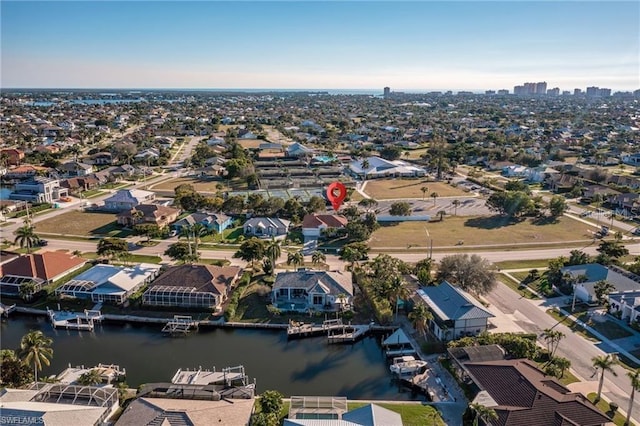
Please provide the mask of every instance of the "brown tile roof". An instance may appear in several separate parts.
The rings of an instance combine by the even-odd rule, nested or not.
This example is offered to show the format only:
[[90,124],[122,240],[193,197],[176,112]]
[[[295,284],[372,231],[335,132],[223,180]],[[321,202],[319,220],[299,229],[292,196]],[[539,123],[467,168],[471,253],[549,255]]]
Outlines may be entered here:
[[532,361],[520,359],[510,360],[491,361],[476,363],[465,363],[464,367],[481,390],[488,392],[498,405],[493,407],[500,419],[491,423],[498,426],[524,425],[533,426],[540,426],[573,424],[584,426],[594,426],[606,424],[611,420],[600,412],[583,396],[576,393],[572,393],[555,379],[545,375]]
[[222,267],[210,265],[197,265],[181,265],[171,267],[151,284],[150,288],[161,286],[181,287],[194,288],[198,291],[226,295],[229,288],[240,274],[242,269],[236,266],[230,266]]
[[11,275],[25,277],[39,278],[43,280],[49,280],[70,270],[85,263],[86,260],[69,254],[64,252],[50,251],[49,252],[37,253],[21,256],[7,263],[0,266],[0,276]]
[[141,204],[128,211],[123,211],[116,216],[131,218],[134,211],[141,211],[144,215],[145,218],[160,218],[164,216],[170,216],[180,212],[180,210],[171,207],[154,204]]
[[303,221],[302,228],[317,228],[324,224],[325,225],[330,228],[341,228],[347,225],[348,221],[346,217],[338,215],[324,214],[308,214],[304,216]]

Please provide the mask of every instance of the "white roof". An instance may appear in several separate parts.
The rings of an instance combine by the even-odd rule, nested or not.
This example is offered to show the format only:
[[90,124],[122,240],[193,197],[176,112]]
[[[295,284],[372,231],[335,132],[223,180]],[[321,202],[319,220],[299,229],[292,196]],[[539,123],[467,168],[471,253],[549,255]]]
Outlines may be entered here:
[[393,172],[401,174],[412,173],[424,170],[419,167],[410,164],[400,160],[391,161],[378,157],[373,156],[366,158],[369,164],[369,168],[363,169],[362,164],[364,160],[355,160],[351,162],[349,167],[354,173],[359,174],[365,173],[368,175],[384,174]]

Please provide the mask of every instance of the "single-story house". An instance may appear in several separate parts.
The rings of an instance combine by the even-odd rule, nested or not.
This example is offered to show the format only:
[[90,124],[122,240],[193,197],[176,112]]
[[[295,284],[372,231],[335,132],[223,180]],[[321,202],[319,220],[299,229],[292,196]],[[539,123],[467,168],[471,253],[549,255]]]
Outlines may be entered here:
[[422,168],[400,160],[391,161],[378,157],[372,156],[365,159],[351,161],[349,168],[350,173],[357,177],[367,179],[393,177],[409,177],[426,176],[426,171]]
[[199,223],[207,227],[209,230],[213,230],[218,233],[221,233],[232,225],[232,218],[220,213],[205,213],[195,212],[173,223],[172,228],[178,230],[185,226],[193,225]]
[[[156,204],[140,204],[131,209],[123,211],[117,214],[117,223],[124,226],[133,226],[137,224],[152,224],[156,225],[160,228],[163,228],[176,221],[181,211],[175,208]],[[137,216],[141,213],[140,217]]]
[[236,266],[229,266],[223,267],[208,265],[187,264],[187,265],[172,266],[152,283],[143,295],[143,304],[155,306],[190,307],[219,310],[226,299],[232,287],[240,276],[242,269]]
[[104,209],[110,211],[117,211],[130,210],[141,204],[148,203],[155,200],[155,193],[153,192],[135,189],[123,189],[118,191],[112,196],[104,200]]
[[429,325],[430,330],[440,339],[446,341],[468,336],[476,336],[488,329],[488,319],[494,316],[469,295],[447,281],[443,281],[440,285],[421,288],[417,291],[420,301],[425,304],[434,315]]
[[292,396],[288,417],[284,419],[283,426],[337,426],[403,426],[401,415],[395,412],[372,403],[363,406],[349,411],[346,398],[342,397],[306,397]]
[[142,263],[131,267],[108,265],[97,265],[73,278],[55,291],[56,295],[84,299],[90,299],[94,302],[106,302],[118,304],[123,304],[129,297],[143,286],[151,281],[159,274],[161,267],[160,265]]
[[272,298],[273,304],[282,310],[287,310],[304,312],[310,309],[321,311],[335,311],[351,305],[353,296],[353,287],[351,273],[338,271],[333,272],[302,269],[294,272],[282,272],[277,274],[276,279],[272,287]]
[[285,235],[289,232],[290,221],[278,218],[255,217],[246,221],[243,226],[244,234],[259,237],[273,237]]
[[568,266],[561,269],[562,274],[568,274],[573,278],[583,282],[578,282],[573,285],[576,300],[579,300],[586,303],[597,303],[597,298],[595,292],[595,284],[600,281],[606,281],[612,284],[615,288],[615,292],[627,292],[640,291],[640,278],[622,269],[613,266],[607,267],[596,263],[588,264]]
[[314,154],[314,150],[303,145],[297,142],[288,146],[286,149],[287,155],[291,157],[303,157]]
[[79,269],[86,263],[85,259],[64,252],[54,251],[48,251],[48,252],[28,254],[17,257],[6,263],[0,264],[0,293],[14,296],[19,294],[21,285],[28,282],[32,282],[35,284],[34,293],[40,291],[43,286],[47,284],[52,283]]
[[345,217],[340,215],[326,214],[308,214],[304,216],[302,226],[302,233],[305,238],[318,238],[325,233],[344,228],[348,223],[348,219]]

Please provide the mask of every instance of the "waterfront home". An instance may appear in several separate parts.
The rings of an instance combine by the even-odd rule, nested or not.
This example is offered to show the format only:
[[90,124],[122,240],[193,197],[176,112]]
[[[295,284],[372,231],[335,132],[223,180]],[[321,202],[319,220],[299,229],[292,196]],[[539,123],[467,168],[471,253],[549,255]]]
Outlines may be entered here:
[[130,210],[139,205],[144,203],[148,203],[155,200],[155,193],[153,192],[135,189],[123,189],[118,191],[112,196],[104,200],[104,209],[110,211],[115,211],[119,212],[125,210]]
[[142,263],[131,267],[108,265],[97,265],[73,278],[55,290],[56,296],[86,299],[90,299],[94,302],[105,302],[117,304],[123,304],[131,295],[150,282],[158,275],[161,269],[160,265]]
[[595,291],[595,285],[600,281],[606,281],[612,284],[615,289],[611,293],[628,292],[640,292],[640,277],[627,271],[612,265],[608,267],[600,264],[593,263],[588,264],[568,266],[561,269],[562,274],[568,274],[574,281],[573,286],[575,300],[587,303],[597,303],[597,299]]
[[11,199],[26,201],[37,203],[52,203],[56,200],[68,196],[68,189],[60,186],[60,180],[39,176],[31,178],[30,180],[18,183],[14,187],[14,191],[8,196]]
[[371,403],[355,409],[348,411],[347,399],[343,397],[294,396],[292,395],[288,415],[284,420],[283,426],[317,426],[320,422],[324,426],[402,426],[403,422],[400,414],[377,405]]
[[488,319],[495,316],[486,310],[468,294],[444,280],[441,284],[422,288],[416,291],[419,298],[418,303],[424,303],[433,314],[433,319],[429,323],[429,327],[436,337],[444,341],[461,338],[467,336],[475,336],[487,330],[488,326]]
[[273,237],[286,235],[289,231],[290,221],[278,218],[255,217],[246,221],[243,227],[245,235],[260,237]]
[[124,226],[133,226],[139,224],[149,224],[156,225],[160,228],[163,228],[176,221],[181,211],[175,208],[156,204],[139,204],[131,209],[122,211],[117,214],[117,223]]
[[106,424],[107,419],[116,413],[119,407],[118,390],[112,387],[88,386],[73,384],[39,382],[31,385],[28,389],[17,389],[5,388],[0,391],[0,407],[2,407],[2,423],[25,424],[92,426]]
[[64,252],[54,251],[29,254],[17,257],[6,263],[0,264],[0,294],[15,296],[20,295],[20,287],[26,283],[33,282],[34,288],[31,294],[36,293],[41,290],[43,286],[55,282],[65,276],[79,269],[86,263],[85,259]]
[[348,223],[348,219],[345,217],[340,215],[326,214],[308,214],[304,216],[302,224],[302,233],[305,238],[318,238],[326,234],[329,234],[345,227]]
[[232,225],[232,218],[221,213],[207,213],[195,212],[179,220],[172,225],[173,229],[179,230],[184,226],[190,226],[198,223],[203,225],[211,231],[221,233]]
[[281,310],[304,312],[310,309],[321,311],[334,311],[346,309],[351,306],[353,297],[352,273],[339,271],[316,271],[301,269],[293,272],[281,272],[277,274],[276,279],[272,287],[272,303]]
[[94,367],[88,368],[81,366],[71,367],[70,363],[67,368],[55,377],[56,382],[66,384],[78,384],[78,381],[82,375],[95,371],[99,376],[103,385],[109,385],[124,380],[126,376],[126,370],[120,368],[120,366],[112,364],[101,364],[101,363]]
[[556,379],[540,370],[534,362],[526,359],[478,360],[459,362],[464,380],[473,382],[473,388],[480,390],[471,403],[479,403],[494,410],[499,418],[490,424],[505,426],[515,426],[526,425],[530,426],[567,425],[599,426],[611,424],[610,419],[598,410],[586,397],[579,393],[573,393]]
[[3,175],[7,179],[27,179],[34,176],[39,175],[46,175],[52,171],[52,169],[48,167],[32,165],[30,164],[24,164],[19,166],[11,168]]
[[209,265],[188,264],[171,267],[152,283],[143,295],[143,304],[153,306],[189,307],[215,310],[219,310],[222,304],[227,298],[231,289],[238,279],[242,271],[241,267],[233,266],[222,267]]

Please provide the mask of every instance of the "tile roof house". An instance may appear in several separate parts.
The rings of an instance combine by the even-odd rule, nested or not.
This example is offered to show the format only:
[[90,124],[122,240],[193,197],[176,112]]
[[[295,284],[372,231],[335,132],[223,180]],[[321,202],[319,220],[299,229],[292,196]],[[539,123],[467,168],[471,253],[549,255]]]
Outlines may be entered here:
[[104,209],[110,211],[118,211],[129,210],[140,204],[147,203],[155,199],[155,193],[153,192],[135,189],[123,189],[117,191],[114,195],[104,200]]
[[[160,228],[163,228],[176,221],[181,211],[178,209],[171,207],[154,204],[140,204],[131,209],[123,211],[117,214],[117,223],[124,226],[133,226],[137,224],[152,224],[156,225]],[[138,212],[143,213],[139,219],[137,216]]]
[[143,295],[143,304],[157,306],[194,307],[209,309],[219,309],[242,272],[242,268],[235,266],[218,267],[220,266],[187,264],[171,267],[151,284]]
[[308,214],[304,216],[302,224],[302,233],[304,237],[320,237],[324,232],[328,232],[328,230],[335,230],[344,228],[348,223],[348,219],[345,217],[340,215],[324,214]]
[[581,277],[587,281],[575,283],[573,286],[576,299],[580,300],[586,303],[593,303],[597,301],[595,290],[595,284],[599,281],[605,280],[612,284],[616,289],[611,293],[620,292],[627,292],[640,291],[640,278],[629,272],[614,266],[607,267],[596,263],[591,264],[575,265],[565,267],[560,270],[564,274],[566,273],[575,278]]
[[19,165],[22,160],[25,156],[24,152],[18,149],[12,148],[7,148],[0,150],[0,156],[6,158],[7,164],[10,165]]
[[351,304],[353,296],[353,287],[351,273],[338,271],[333,272],[302,269],[294,272],[282,272],[277,274],[276,279],[272,287],[272,303],[282,310],[303,312],[311,309],[319,311],[335,311]]
[[273,237],[282,235],[286,235],[289,231],[290,221],[278,218],[254,217],[255,218],[248,219],[243,226],[244,234],[259,237]]
[[222,233],[226,229],[232,225],[232,218],[220,213],[204,213],[196,212],[185,217],[174,223],[173,222],[172,228],[177,230],[184,226],[188,226],[199,223],[205,226],[210,230],[214,230],[218,233]]
[[532,360],[520,359],[477,362],[468,362],[461,364],[466,374],[480,390],[474,401],[481,401],[482,405],[494,409],[499,420],[491,420],[491,426],[518,426],[522,425],[533,426],[566,425],[597,426],[610,424],[611,420],[591,404],[583,395],[571,392],[555,378],[545,375]]
[[436,286],[430,286],[419,289],[417,293],[421,301],[433,312],[433,318],[430,322],[429,327],[440,340],[450,340],[472,335],[477,335],[487,330],[489,318],[494,317],[492,313],[486,310],[468,294],[446,281]]
[[69,254],[64,252],[52,251],[29,254],[17,257],[6,263],[0,264],[0,293],[10,295],[18,295],[21,284],[31,281],[36,285],[35,292],[37,292],[45,285],[54,282],[72,272],[81,268],[86,262],[86,260]]

